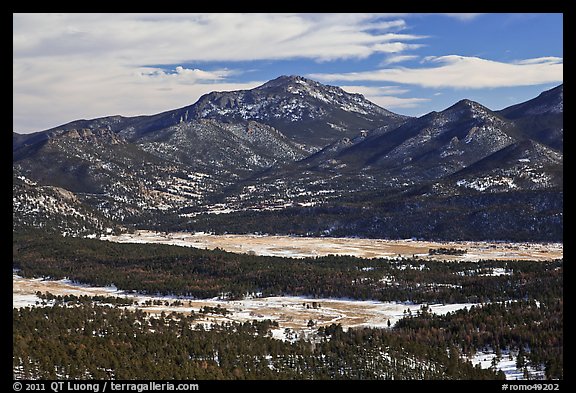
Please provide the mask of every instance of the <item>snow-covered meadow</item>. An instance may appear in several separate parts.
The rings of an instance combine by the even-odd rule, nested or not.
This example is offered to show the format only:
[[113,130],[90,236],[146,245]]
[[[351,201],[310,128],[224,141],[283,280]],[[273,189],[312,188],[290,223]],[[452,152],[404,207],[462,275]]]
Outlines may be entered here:
[[[152,296],[123,292],[114,287],[96,287],[77,284],[66,279],[54,280],[37,278],[31,279],[24,278],[13,272],[13,307],[37,306],[43,301],[36,296],[37,292],[49,292],[55,295],[115,296],[131,299],[138,304],[134,306],[151,313],[170,312],[190,313],[193,309],[196,313],[203,307],[223,307],[229,312],[226,316],[209,314],[205,319],[206,322],[243,321],[271,319],[278,322],[281,329],[288,328],[297,331],[306,329],[310,320],[314,321],[316,327],[339,323],[345,328],[354,327],[388,327],[388,321],[391,326],[408,313],[416,314],[423,305],[410,303],[369,301],[345,299],[322,299],[299,296],[250,297],[240,300],[223,300],[218,298],[206,299],[197,299],[168,296]],[[445,313],[472,306],[473,302],[461,304],[429,304],[431,312],[441,315]],[[162,304],[146,305],[147,301]],[[182,305],[173,305],[177,299]]]
[[[314,337],[315,330],[321,326],[327,326],[333,323],[341,324],[344,329],[366,327],[387,328],[392,326],[407,314],[416,315],[423,305],[410,303],[369,301],[363,301],[347,299],[315,299],[298,296],[250,297],[240,300],[178,298],[171,296],[150,296],[123,292],[114,287],[97,287],[78,284],[66,279],[52,280],[39,278],[29,279],[19,276],[15,270],[13,276],[13,308],[42,306],[42,299],[36,296],[37,292],[65,295],[112,296],[131,299],[134,304],[128,308],[134,309],[138,308],[150,314],[168,313],[198,313],[202,307],[220,307],[227,310],[226,315],[211,313],[204,314],[196,321],[209,329],[213,323],[232,322],[241,322],[269,319],[278,323],[278,327],[272,330],[272,338],[293,341],[303,337],[309,339]],[[524,379],[524,371],[516,369],[516,354],[505,353],[495,366],[506,374],[507,379]],[[427,311],[440,315],[479,304],[469,303],[457,304],[430,304]],[[497,355],[492,351],[476,353],[470,360],[484,368],[492,367],[492,359]],[[544,371],[528,368],[530,378],[541,378]]]
[[526,376],[524,370],[519,370],[517,367],[517,352],[502,351],[500,359],[498,359],[494,351],[489,351],[477,352],[474,356],[470,358],[471,362],[475,365],[479,364],[481,368],[485,369],[487,368],[494,367],[498,370],[502,370],[505,374],[507,380],[541,379],[544,379],[545,375],[544,370],[537,370],[531,367],[526,367]]
[[[389,328],[408,314],[416,315],[423,305],[411,303],[308,298],[300,296],[250,297],[238,300],[178,298],[173,296],[152,296],[123,292],[114,287],[96,287],[77,284],[69,280],[27,279],[18,275],[18,271],[13,271],[13,308],[43,306],[42,300],[36,296],[37,292],[59,295],[117,296],[129,298],[133,304],[129,308],[138,308],[152,315],[164,312],[168,314],[172,312],[188,314],[194,312],[201,316],[196,321],[209,329],[213,323],[240,322],[269,319],[278,323],[278,327],[271,330],[273,338],[292,341],[301,338],[314,339],[316,328],[334,323],[341,324],[344,329],[366,327]],[[563,243],[451,242],[434,242],[409,239],[397,240],[338,238],[313,238],[282,236],[244,235],[214,235],[203,233],[164,233],[148,231],[138,231],[132,234],[112,235],[100,238],[108,241],[132,243],[156,243],[208,249],[220,248],[232,252],[299,258],[322,256],[332,254],[349,255],[367,258],[415,257],[454,261],[478,261],[482,259],[512,260],[517,259],[548,260],[563,257]],[[504,371],[508,379],[525,379],[525,370],[516,370],[516,355],[512,353],[494,361],[495,353],[488,351],[475,354],[470,360],[484,368],[495,367]],[[428,304],[428,312],[441,315],[478,304],[465,303],[461,304]],[[429,249],[450,248],[467,249],[463,255],[430,254]],[[497,276],[510,274],[505,268],[494,268],[481,275]],[[227,309],[225,315],[210,312],[199,314],[203,307]],[[528,369],[529,378],[538,378],[543,375],[543,371]]]

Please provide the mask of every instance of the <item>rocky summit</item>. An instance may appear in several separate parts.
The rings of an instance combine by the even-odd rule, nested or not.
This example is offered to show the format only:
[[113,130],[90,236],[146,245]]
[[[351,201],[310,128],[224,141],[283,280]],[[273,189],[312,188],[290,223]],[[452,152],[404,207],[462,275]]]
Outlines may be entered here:
[[412,118],[393,113],[360,96],[298,76],[281,76],[251,90],[207,93],[192,105],[155,115],[131,117],[113,116],[89,120],[79,120],[34,134],[13,134],[13,215],[15,228],[40,227],[61,233],[87,235],[135,229],[177,230],[248,233],[256,232],[324,236],[352,236],[390,238],[416,237],[449,240],[521,240],[562,241],[563,217],[563,85],[545,92],[533,99],[496,112],[470,100],[461,100],[443,111]]

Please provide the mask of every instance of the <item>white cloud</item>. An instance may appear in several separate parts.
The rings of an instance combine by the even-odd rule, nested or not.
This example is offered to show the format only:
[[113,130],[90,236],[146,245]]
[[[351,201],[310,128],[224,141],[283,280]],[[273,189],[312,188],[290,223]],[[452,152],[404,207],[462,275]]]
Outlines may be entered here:
[[430,101],[431,100],[426,98],[406,97],[384,96],[377,96],[373,97],[367,98],[378,105],[384,108],[393,110],[401,108],[417,108],[422,104]]
[[440,15],[442,15],[456,19],[462,21],[470,21],[484,14],[480,13],[444,13]]
[[363,72],[356,72],[336,74],[313,74],[309,77],[324,81],[382,81],[416,85],[429,88],[447,88],[465,89],[488,88],[535,85],[549,83],[557,83],[563,81],[563,64],[561,58],[553,57],[545,57],[534,59],[526,59],[510,63],[505,63],[474,57],[468,57],[453,55],[446,56],[430,56],[423,59],[422,64],[430,63],[433,67],[411,68],[389,68]]
[[523,65],[530,64],[547,64],[545,63],[554,64],[561,64],[563,61],[563,59],[558,57],[542,57],[538,58],[519,60],[513,63]]
[[137,71],[137,75],[147,82],[150,80],[168,82],[193,84],[195,83],[219,81],[223,80],[227,77],[236,73],[235,71],[226,69],[208,71],[195,68],[191,69],[180,66],[176,66],[173,72],[166,71],[165,69],[154,67],[144,67]]
[[[80,118],[91,118],[116,114],[128,116],[155,113],[191,104],[203,94],[217,90],[250,89],[266,81],[260,80],[231,84],[232,77],[244,73],[239,62],[261,60],[309,59],[320,62],[348,59],[364,65],[360,60],[376,55],[385,57],[379,69],[367,72],[307,75],[321,81],[342,81],[354,86],[368,98],[385,107],[406,107],[424,102],[424,98],[397,97],[407,93],[396,87],[361,87],[364,81],[408,84],[437,88],[476,88],[526,85],[559,82],[563,79],[563,59],[556,57],[542,57],[505,63],[473,57],[454,56],[426,57],[418,68],[399,67],[400,63],[421,58],[410,52],[424,46],[426,35],[408,34],[410,21],[431,14],[370,14],[352,13],[318,14],[13,14],[13,119],[15,132],[28,132],[41,130]],[[473,20],[482,14],[445,14],[446,18],[456,19],[464,22]],[[224,67],[223,62],[229,62],[230,69]]]
[[382,107],[387,109],[410,108],[415,108],[427,102],[431,100],[426,98],[406,97],[398,97],[395,95],[402,95],[410,91],[396,86],[382,86],[378,87],[372,86],[350,85],[344,85],[340,88],[350,93],[358,93],[363,95],[369,100]]
[[385,66],[406,61],[418,59],[420,57],[417,55],[391,55],[384,59],[380,64],[381,66]]
[[[394,54],[419,47],[416,41],[425,36],[401,33],[407,25],[400,16],[342,13],[338,14],[13,14],[13,119],[16,132],[28,132],[40,130],[79,118],[88,118],[116,114],[129,115],[154,113],[193,103],[201,94],[215,90],[252,88],[264,81],[229,83],[230,76],[242,72],[238,69],[213,69],[201,66],[207,62],[301,59],[328,61],[340,59],[362,59],[377,53]],[[191,68],[188,63],[194,63],[196,68]]]
[[154,14],[14,14],[13,53],[15,57],[34,57],[77,54],[87,54],[110,57],[140,64],[175,64],[192,61],[245,60],[294,58],[307,58],[329,60],[344,58],[362,58],[374,53],[400,51],[405,49],[400,43],[424,37],[390,31],[405,28],[405,22],[400,19],[381,21],[378,14]]
[[134,68],[111,63],[78,59],[73,62],[51,62],[41,71],[33,61],[15,63],[13,69],[14,77],[19,79],[18,87],[13,89],[13,120],[16,132],[27,132],[43,130],[81,118],[87,119],[118,114],[128,116],[157,113],[192,104],[202,95],[214,91],[246,89],[254,88],[264,82],[259,80],[243,83],[231,83],[226,81],[225,77],[235,71],[227,70],[210,71],[178,67],[172,73],[158,68]]
[[404,94],[410,91],[409,90],[398,86],[374,86],[352,85],[340,85],[339,87],[346,91],[350,93],[358,93],[367,96],[374,96],[396,94]]

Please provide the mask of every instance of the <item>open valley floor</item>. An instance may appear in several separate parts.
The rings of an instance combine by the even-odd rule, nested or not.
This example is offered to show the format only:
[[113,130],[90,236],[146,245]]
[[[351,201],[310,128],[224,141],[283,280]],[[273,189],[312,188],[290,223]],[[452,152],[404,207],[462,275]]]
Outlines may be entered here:
[[[111,235],[101,238],[110,241],[125,243],[155,243],[212,249],[219,248],[230,252],[251,253],[256,255],[290,257],[298,258],[324,256],[331,254],[355,256],[365,258],[419,257],[440,260],[452,260],[477,261],[482,259],[505,260],[547,260],[563,258],[563,243],[539,243],[479,242],[464,241],[458,242],[442,242],[407,239],[397,240],[353,238],[308,237],[252,235],[215,235],[203,233],[189,233],[183,232],[169,233],[139,230],[133,233],[128,233],[115,236]],[[453,248],[467,251],[461,255],[430,254],[430,249]]]
[[[332,331],[337,325],[354,335],[381,329],[384,335],[403,335],[418,327],[421,340],[429,333],[445,338],[442,332],[454,323],[452,330],[462,324],[451,320],[480,317],[485,319],[491,309],[495,310],[490,318],[501,318],[503,323],[508,312],[526,316],[525,327],[510,325],[506,331],[495,332],[485,325],[486,332],[470,330],[468,334],[491,343],[493,333],[508,343],[497,350],[490,344],[473,344],[454,338],[462,346],[460,355],[463,361],[479,367],[485,372],[499,370],[506,379],[545,378],[545,362],[526,363],[520,368],[519,350],[514,337],[530,336],[543,318],[562,318],[556,309],[561,300],[556,291],[542,292],[541,301],[518,298],[515,292],[510,292],[511,297],[496,299],[488,292],[479,300],[394,301],[396,297],[378,301],[326,296],[265,296],[261,293],[247,293],[242,297],[198,297],[178,295],[162,295],[144,291],[120,289],[113,285],[107,286],[88,285],[52,274],[25,274],[17,266],[13,271],[13,307],[20,317],[31,314],[41,306],[48,316],[52,306],[62,305],[70,310],[87,307],[74,303],[82,297],[96,307],[111,307],[142,315],[153,334],[159,321],[191,321],[191,329],[209,332],[228,327],[260,322],[269,326],[266,338],[296,346],[303,342],[319,345],[327,331]],[[180,246],[171,248],[170,266],[180,258],[190,258],[190,269],[194,266],[194,257],[187,257],[188,247],[204,250],[218,249],[250,256],[285,257],[297,259],[274,259],[274,263],[285,263],[295,269],[294,264],[317,266],[316,260],[303,258],[344,255],[362,258],[382,258],[386,261],[341,260],[342,265],[331,274],[349,274],[351,280],[361,286],[379,285],[389,291],[413,288],[406,294],[452,292],[474,299],[471,287],[481,282],[488,288],[495,283],[515,285],[519,273],[529,282],[538,278],[552,282],[562,274],[563,243],[445,242],[343,238],[313,238],[282,236],[240,235],[221,235],[138,231],[132,234],[105,237],[100,240],[78,239],[43,256],[41,247],[36,255],[20,240],[16,249],[32,253],[18,261],[28,270],[38,265],[26,262],[34,255],[49,261],[57,254],[65,267],[65,260],[79,261],[75,255],[85,255],[87,264],[105,262],[125,253],[121,260],[150,268],[157,265],[147,264],[142,252],[159,253],[151,244],[162,244]],[[217,266],[232,265],[238,256],[224,253],[215,262]],[[122,270],[122,263],[118,267],[108,266],[121,274],[134,273],[140,269]],[[437,327],[427,326],[427,315],[444,316],[444,320],[430,319]],[[387,362],[403,356],[401,351],[392,358],[389,352],[380,353]],[[428,282],[426,276],[441,273],[439,281]],[[187,281],[201,279],[194,274],[188,274]],[[16,365],[15,371],[24,373],[24,366]],[[413,359],[408,359],[409,368],[416,367]],[[350,271],[346,270],[348,264],[359,265]],[[94,257],[88,250],[99,250]],[[557,336],[551,335],[547,340],[556,340]],[[388,273],[379,273],[379,269],[387,269]],[[98,245],[108,246],[100,251]],[[267,269],[265,263],[258,268]],[[81,249],[87,254],[77,254]]]
[[[211,313],[197,321],[207,325],[229,321],[245,322],[246,321],[270,319],[279,323],[279,328],[274,331],[274,337],[284,339],[292,337],[298,338],[300,334],[305,334],[310,330],[308,324],[312,319],[315,327],[327,326],[333,323],[340,323],[344,328],[355,327],[387,327],[389,321],[392,326],[409,311],[414,314],[422,307],[416,304],[406,303],[348,300],[350,299],[314,299],[297,296],[282,296],[236,300],[208,299],[189,299],[161,296],[151,296],[127,294],[112,287],[94,287],[75,284],[67,280],[25,279],[14,273],[13,278],[13,307],[34,306],[42,300],[36,296],[36,292],[47,293],[63,296],[68,295],[83,296],[113,296],[128,297],[136,303],[131,308],[139,308],[148,313],[175,312],[188,314],[193,311],[197,313],[204,307],[214,308],[219,307],[227,310],[226,315]],[[462,304],[438,304],[430,305],[433,313],[441,314],[472,306],[471,302]]]

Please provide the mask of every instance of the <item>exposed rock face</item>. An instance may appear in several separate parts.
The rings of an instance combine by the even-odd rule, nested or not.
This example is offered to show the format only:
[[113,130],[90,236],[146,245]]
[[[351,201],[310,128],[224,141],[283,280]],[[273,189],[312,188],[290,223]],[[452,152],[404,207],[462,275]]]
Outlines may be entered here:
[[[386,237],[413,236],[412,231],[433,237],[455,222],[455,215],[464,220],[452,237],[462,237],[468,224],[483,228],[488,239],[505,238],[515,231],[523,238],[548,232],[557,238],[562,221],[563,157],[563,89],[562,85],[526,102],[495,112],[471,100],[463,100],[440,112],[433,112],[418,118],[403,117],[381,108],[360,96],[298,76],[282,76],[252,90],[209,93],[190,106],[150,116],[127,117],[113,116],[90,120],[79,120],[45,131],[27,135],[13,134],[14,199],[21,208],[15,209],[18,225],[37,225],[41,220],[37,204],[25,195],[49,193],[52,206],[61,203],[67,208],[50,208],[50,216],[74,207],[78,215],[94,216],[99,228],[104,228],[103,221],[142,228],[217,230],[258,231],[257,225],[265,225],[273,232]],[[495,215],[503,206],[519,220],[503,219],[506,214]],[[322,207],[328,216],[309,224]],[[295,223],[286,212],[298,212],[302,225]],[[268,211],[266,222],[248,216]],[[23,206],[38,210],[31,222]],[[451,213],[437,211],[449,200]],[[228,225],[221,217],[230,217]],[[487,224],[478,224],[480,216]],[[519,205],[509,206],[516,199]]]

